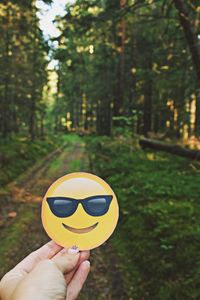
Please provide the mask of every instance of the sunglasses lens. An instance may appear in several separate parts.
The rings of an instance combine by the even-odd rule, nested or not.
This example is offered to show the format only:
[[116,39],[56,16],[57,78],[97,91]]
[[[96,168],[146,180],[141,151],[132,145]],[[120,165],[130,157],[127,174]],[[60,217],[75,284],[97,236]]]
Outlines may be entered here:
[[67,217],[74,213],[75,208],[76,210],[76,205],[74,205],[75,202],[70,200],[64,199],[53,199],[52,204],[51,202],[50,207],[53,213],[58,217]]
[[103,197],[101,198],[97,198],[91,199],[87,201],[87,212],[92,215],[95,216],[99,216],[104,214],[108,211],[109,205],[109,204],[105,197],[104,199]]

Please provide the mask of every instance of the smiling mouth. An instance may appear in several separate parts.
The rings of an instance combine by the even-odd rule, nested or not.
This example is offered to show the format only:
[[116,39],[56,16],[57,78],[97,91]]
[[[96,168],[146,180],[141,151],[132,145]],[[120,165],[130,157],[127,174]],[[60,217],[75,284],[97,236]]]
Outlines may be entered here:
[[80,229],[71,227],[63,223],[62,224],[64,228],[74,233],[78,233],[80,234],[87,233],[91,231],[96,228],[96,227],[98,224],[98,222],[93,225],[89,227],[83,228]]

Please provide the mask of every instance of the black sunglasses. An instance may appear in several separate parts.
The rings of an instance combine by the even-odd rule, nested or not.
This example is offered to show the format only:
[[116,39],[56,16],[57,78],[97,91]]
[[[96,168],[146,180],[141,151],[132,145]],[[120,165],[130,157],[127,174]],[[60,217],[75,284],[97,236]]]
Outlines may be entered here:
[[111,195],[95,195],[97,196],[93,196],[83,199],[77,199],[66,197],[48,197],[47,200],[49,206],[53,214],[58,217],[62,218],[71,216],[76,210],[79,204],[81,204],[86,212],[90,215],[93,216],[101,216],[105,214],[108,210],[112,199],[114,197]]

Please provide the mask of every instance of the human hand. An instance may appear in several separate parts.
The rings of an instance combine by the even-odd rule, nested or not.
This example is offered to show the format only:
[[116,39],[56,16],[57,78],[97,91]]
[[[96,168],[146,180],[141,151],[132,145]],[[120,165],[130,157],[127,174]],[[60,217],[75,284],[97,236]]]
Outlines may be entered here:
[[89,256],[89,251],[78,252],[78,249],[65,249],[58,245],[52,241],[51,241],[39,249],[33,252],[24,259],[3,277],[0,283],[0,299],[3,300],[61,300],[73,300],[77,298],[79,293],[81,290],[86,279],[90,269],[90,265],[88,260]]

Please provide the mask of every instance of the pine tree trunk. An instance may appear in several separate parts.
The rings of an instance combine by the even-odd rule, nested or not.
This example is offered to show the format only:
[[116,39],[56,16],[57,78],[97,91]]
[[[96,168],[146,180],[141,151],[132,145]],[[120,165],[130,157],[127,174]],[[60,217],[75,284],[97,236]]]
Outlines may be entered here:
[[6,32],[6,36],[5,47],[6,48],[5,55],[5,70],[4,89],[3,103],[2,116],[2,131],[3,137],[7,137],[8,133],[8,113],[9,95],[9,83],[10,79],[9,72],[9,67],[10,61],[9,57],[10,41],[9,32],[10,14],[11,6],[10,8],[10,3],[8,3],[7,12],[7,22],[8,28]]
[[[184,1],[182,0],[173,0],[176,8],[178,10],[180,22],[182,26],[184,33],[192,58],[194,68],[196,72],[197,81],[198,83],[198,87],[200,84],[200,51],[197,34],[194,31],[194,29],[190,21],[188,12],[187,12]],[[198,97],[198,103],[196,103],[197,110],[196,111],[196,117],[195,130],[196,134],[200,134],[200,113],[199,115],[200,110],[199,105],[200,107],[200,102],[199,104],[200,99]]]
[[33,26],[33,39],[32,41],[33,45],[33,49],[32,58],[33,56],[32,65],[32,85],[31,102],[30,109],[31,107],[30,114],[30,118],[29,131],[32,142],[35,138],[35,120],[36,102],[36,76],[35,78],[36,70],[36,47],[37,29],[37,20],[36,11],[35,0],[34,0],[32,4],[32,8]]
[[[151,77],[148,73],[148,75],[145,82],[144,91],[144,102],[143,121],[143,133],[146,137],[148,133],[152,128],[152,82]],[[151,57],[149,60],[147,64],[147,68],[150,74],[152,67]]]
[[[125,75],[125,49],[126,29],[126,22],[123,20],[121,20],[120,25],[120,31],[118,35],[120,34],[120,39],[118,43],[118,48],[120,49],[120,53],[119,64],[117,68],[117,75],[118,79],[116,83],[115,93],[114,98],[115,99],[114,104],[113,112],[114,116],[119,116],[123,114],[124,108],[124,95]],[[126,0],[119,0],[120,8],[123,9],[126,4]],[[115,125],[117,125],[118,121],[115,121]],[[116,28],[114,34],[116,35]]]

